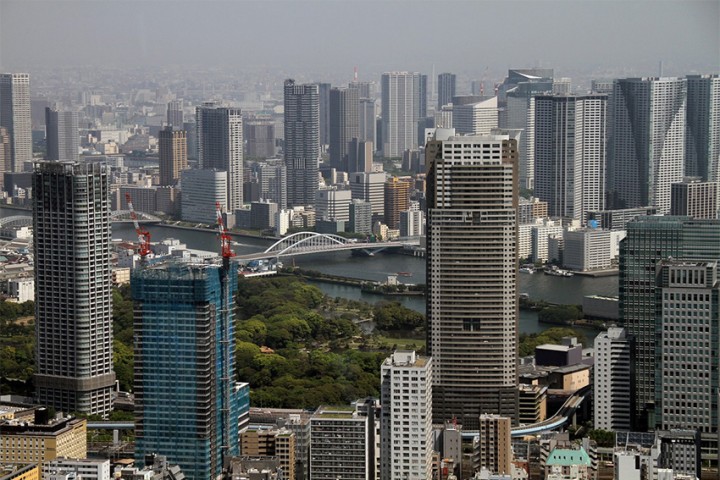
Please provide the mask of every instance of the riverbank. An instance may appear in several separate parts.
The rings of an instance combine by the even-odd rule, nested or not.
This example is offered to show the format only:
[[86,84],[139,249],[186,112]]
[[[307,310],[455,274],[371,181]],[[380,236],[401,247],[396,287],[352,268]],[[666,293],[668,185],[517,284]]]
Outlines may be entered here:
[[[394,297],[403,296],[408,296],[421,297],[425,295],[424,290],[411,290],[406,284],[400,284],[397,286],[387,285],[380,282],[370,282],[366,280],[350,277],[325,274],[320,272],[298,268],[297,267],[287,271],[286,275],[295,275],[307,280],[326,283],[349,286],[359,287],[363,293]],[[386,291],[382,288],[392,288],[394,287],[399,289]]]

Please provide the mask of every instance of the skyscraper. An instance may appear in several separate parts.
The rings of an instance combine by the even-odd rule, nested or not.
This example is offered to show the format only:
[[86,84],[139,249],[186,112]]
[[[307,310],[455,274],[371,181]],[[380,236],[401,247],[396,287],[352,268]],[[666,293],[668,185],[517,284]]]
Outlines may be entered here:
[[159,159],[160,185],[165,186],[171,186],[176,184],[180,177],[180,172],[188,168],[187,153],[187,137],[185,131],[174,129],[172,125],[168,125],[161,130],[159,134]]
[[113,371],[111,237],[109,184],[109,172],[104,165],[94,164],[81,165],[74,162],[37,162],[33,176],[36,334],[37,371],[35,376],[36,394],[39,402],[63,411],[105,415],[112,410],[112,392],[115,386],[115,375]]
[[131,285],[134,303],[135,367],[136,459],[142,460],[145,454],[155,453],[166,455],[171,462],[179,464],[187,478],[211,480],[217,477],[229,456],[238,455],[240,420],[249,407],[248,385],[235,382],[233,318],[232,300],[237,292],[237,264],[224,267],[216,265],[167,262],[133,270]]
[[285,81],[284,88],[284,138],[285,142],[284,157],[287,170],[287,191],[289,207],[313,205],[319,182],[318,175],[320,151],[319,138],[319,101],[318,84],[295,84],[294,80],[290,79]]
[[451,73],[442,73],[438,75],[438,86],[437,97],[438,101],[437,106],[438,111],[443,106],[452,103],[452,99],[456,94],[456,75]]
[[69,111],[61,111],[57,109],[47,107],[45,110],[46,126],[47,160],[79,161],[79,142],[78,119],[77,112]]
[[384,199],[385,203],[384,214],[384,219],[389,229],[400,229],[400,213],[409,209],[409,195],[411,183],[403,179],[397,177],[393,177],[385,182],[385,192]]
[[413,351],[403,351],[397,350],[381,364],[381,427],[380,478],[384,480],[430,479],[432,475],[433,440],[432,417],[432,359],[418,355]]
[[705,180],[720,182],[720,75],[692,75],[687,77],[687,95],[685,169],[685,176],[698,176]]
[[451,125],[459,134],[482,135],[489,135],[493,129],[498,128],[498,108],[497,97],[493,97],[489,99],[479,102],[457,105],[453,105],[451,113],[452,117]]
[[359,103],[358,90],[351,88],[334,88],[330,90],[330,101],[329,152],[330,166],[343,171],[348,171],[348,160],[349,142],[354,138],[359,138],[359,112],[358,114]]
[[183,100],[174,100],[168,103],[167,108],[167,124],[171,126],[174,130],[182,130],[184,126]]
[[200,168],[223,170],[227,172],[227,199],[223,207],[231,213],[243,206],[243,139],[242,118],[241,109],[221,107],[211,103],[207,103],[197,108],[196,116],[198,143],[198,157]]
[[456,417],[466,429],[477,429],[480,413],[496,413],[516,419],[518,402],[516,363],[518,303],[517,288],[517,217],[518,198],[517,175],[517,144],[506,136],[454,136],[454,130],[439,129],[426,147],[427,179],[427,277],[428,353],[433,357],[433,423],[442,423]]
[[608,168],[607,172],[609,200],[613,208],[630,208],[644,206],[656,206],[660,213],[668,213],[670,209],[670,184],[682,181],[684,175],[686,99],[686,80],[678,78],[630,78],[615,80],[610,109],[612,113],[608,146]]
[[6,73],[0,75],[0,125],[7,129],[10,139],[10,148],[11,154],[9,171],[16,172],[23,172],[24,163],[32,161],[31,112],[30,93],[30,75],[23,73]]
[[607,97],[603,95],[540,95],[535,97],[535,194],[540,200],[548,202],[550,216],[578,220],[585,224],[587,212],[603,210],[605,205],[605,155]]
[[413,149],[417,147],[417,126],[418,120],[421,116],[421,77],[420,73],[397,72],[383,73],[381,80],[382,118],[382,151],[384,157],[399,157],[407,149]]
[[325,145],[329,145],[330,140],[330,91],[332,87],[330,83],[317,83],[318,91],[318,106],[319,110],[318,125],[320,139],[319,140],[321,150]]

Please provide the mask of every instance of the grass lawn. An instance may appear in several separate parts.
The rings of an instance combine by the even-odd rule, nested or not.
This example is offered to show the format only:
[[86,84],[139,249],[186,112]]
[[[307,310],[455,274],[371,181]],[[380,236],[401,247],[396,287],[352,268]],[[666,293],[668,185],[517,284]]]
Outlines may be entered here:
[[390,348],[394,345],[397,345],[397,349],[403,349],[407,350],[409,349],[416,350],[425,347],[426,342],[424,338],[396,338],[384,336],[376,336],[379,346]]

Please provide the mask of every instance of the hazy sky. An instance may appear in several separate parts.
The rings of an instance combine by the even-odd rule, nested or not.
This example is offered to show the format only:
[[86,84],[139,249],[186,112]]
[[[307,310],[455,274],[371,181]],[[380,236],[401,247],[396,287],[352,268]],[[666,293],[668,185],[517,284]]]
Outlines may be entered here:
[[670,70],[677,68],[717,72],[720,59],[720,0],[708,1],[500,1],[341,1],[278,1],[156,0],[144,1],[110,0],[76,1],[0,0],[0,69],[16,70],[39,65],[86,65],[114,63],[120,65],[198,64],[243,66],[248,65],[323,72],[352,69],[357,64],[361,71],[426,70],[435,63],[437,70],[464,71],[502,70],[519,66],[548,66],[563,69],[651,68],[654,75],[661,59]]

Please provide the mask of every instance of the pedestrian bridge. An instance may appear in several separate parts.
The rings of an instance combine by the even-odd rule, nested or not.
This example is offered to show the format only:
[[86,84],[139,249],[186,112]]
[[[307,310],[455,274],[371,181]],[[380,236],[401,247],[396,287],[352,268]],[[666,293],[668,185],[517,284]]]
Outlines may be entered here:
[[269,247],[265,251],[251,254],[239,255],[235,258],[242,262],[265,259],[285,257],[297,255],[342,251],[360,250],[370,255],[391,247],[403,247],[407,245],[419,245],[419,239],[410,237],[393,241],[374,243],[345,238],[338,235],[312,232],[299,232],[283,238]]

